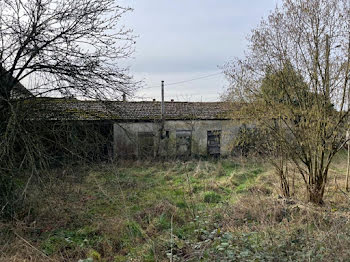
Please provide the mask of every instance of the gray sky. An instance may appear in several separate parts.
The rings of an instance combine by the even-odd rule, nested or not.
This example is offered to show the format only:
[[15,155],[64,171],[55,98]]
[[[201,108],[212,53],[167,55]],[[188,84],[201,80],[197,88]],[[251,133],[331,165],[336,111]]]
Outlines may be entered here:
[[242,57],[247,45],[246,37],[254,27],[256,27],[262,18],[267,16],[281,0],[121,0],[121,5],[133,7],[134,11],[126,15],[122,22],[128,27],[134,30],[134,34],[138,35],[134,57],[128,63],[131,67],[131,72],[137,80],[144,80],[145,88],[138,91],[135,100],[149,100],[153,98],[160,99],[160,81],[165,80],[165,99],[179,101],[217,101],[227,84],[222,74],[217,75],[190,82],[167,86],[167,84],[219,73],[222,65],[234,57]]

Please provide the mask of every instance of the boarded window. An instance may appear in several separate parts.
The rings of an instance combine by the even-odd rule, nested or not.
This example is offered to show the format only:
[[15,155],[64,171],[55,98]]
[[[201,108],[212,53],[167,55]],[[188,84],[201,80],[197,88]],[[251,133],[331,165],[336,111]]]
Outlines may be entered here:
[[154,156],[154,136],[152,132],[139,132],[138,135],[138,154],[139,158],[149,158]]
[[208,155],[211,156],[217,157],[220,156],[220,146],[221,134],[221,130],[216,130],[212,131],[207,131],[207,145]]
[[192,131],[190,130],[177,130],[176,133],[176,150],[177,156],[182,157],[187,157],[191,155],[191,145]]

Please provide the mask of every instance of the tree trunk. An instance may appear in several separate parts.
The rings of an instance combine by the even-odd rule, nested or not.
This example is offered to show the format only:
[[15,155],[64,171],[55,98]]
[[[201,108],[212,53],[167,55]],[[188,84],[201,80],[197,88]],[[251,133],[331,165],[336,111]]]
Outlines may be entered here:
[[323,199],[325,188],[325,179],[322,179],[322,182],[318,183],[317,182],[313,184],[309,184],[308,189],[308,201],[315,204],[319,205],[323,205],[324,203]]
[[[347,141],[347,164],[346,181],[346,192],[349,192],[349,181],[350,165],[350,141]],[[346,135],[346,139],[349,140],[349,130],[347,130]]]
[[280,185],[282,193],[282,194],[285,198],[289,198],[290,196],[290,191],[289,184],[287,176],[287,171],[284,171],[282,168],[279,172],[280,181]]
[[323,197],[323,192],[321,191],[312,191],[310,192],[309,190],[309,194],[308,197],[309,195],[308,201],[315,204],[319,205],[323,205],[324,204]]

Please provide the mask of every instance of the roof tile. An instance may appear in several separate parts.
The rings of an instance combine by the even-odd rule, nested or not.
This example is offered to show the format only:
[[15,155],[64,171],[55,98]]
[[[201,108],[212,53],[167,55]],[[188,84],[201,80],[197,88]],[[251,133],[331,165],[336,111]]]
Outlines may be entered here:
[[[53,120],[102,120],[100,119],[109,120],[133,121],[148,120],[157,120],[161,119],[161,102],[155,101],[121,102],[123,101],[85,101],[73,99],[46,99],[38,103],[40,110],[40,119],[45,113],[45,118]],[[232,103],[222,102],[165,102],[165,119],[171,120],[206,119],[229,119],[233,108]],[[234,106],[237,110],[237,105]]]

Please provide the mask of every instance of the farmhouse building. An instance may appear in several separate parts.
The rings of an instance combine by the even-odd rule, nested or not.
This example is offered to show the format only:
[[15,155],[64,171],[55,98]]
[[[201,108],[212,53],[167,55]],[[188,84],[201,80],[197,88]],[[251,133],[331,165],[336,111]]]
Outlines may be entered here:
[[154,102],[121,102],[121,119],[115,122],[113,127],[114,139],[114,151],[117,157],[136,157],[140,158],[153,156],[174,157],[205,156],[209,155],[213,156],[228,155],[231,153],[233,137],[238,133],[240,125],[238,121],[233,121],[230,117],[230,113],[233,108],[230,104],[221,102],[164,102],[164,113],[162,118],[161,111],[161,102]]
[[39,103],[41,109],[45,108],[45,120],[54,121],[73,121],[83,123],[92,123],[96,126],[103,127],[103,132],[110,137],[108,144],[110,155],[119,158],[179,157],[202,156],[224,156],[231,155],[233,141],[242,126],[241,121],[232,119],[232,112],[239,110],[239,106],[224,102],[178,102],[170,101],[164,102],[163,113],[161,109],[163,103],[156,101],[139,101],[135,102],[121,101],[83,101],[75,99],[47,99],[47,101],[43,98]]
[[[129,102],[124,99],[124,101],[98,101],[78,100],[74,98],[36,98],[21,84],[17,83],[11,93],[12,99],[22,101],[28,108],[28,120],[41,121],[47,121],[47,126],[61,125],[65,123],[79,123],[79,127],[84,127],[82,133],[87,134],[86,130],[91,129],[91,134],[96,131],[107,140],[101,146],[108,157],[127,158],[168,157],[213,156],[217,157],[231,155],[233,140],[237,135],[242,125],[239,120],[232,120],[232,112],[240,109],[237,104],[222,102],[169,102],[147,101]],[[4,69],[0,67],[2,74]]]

